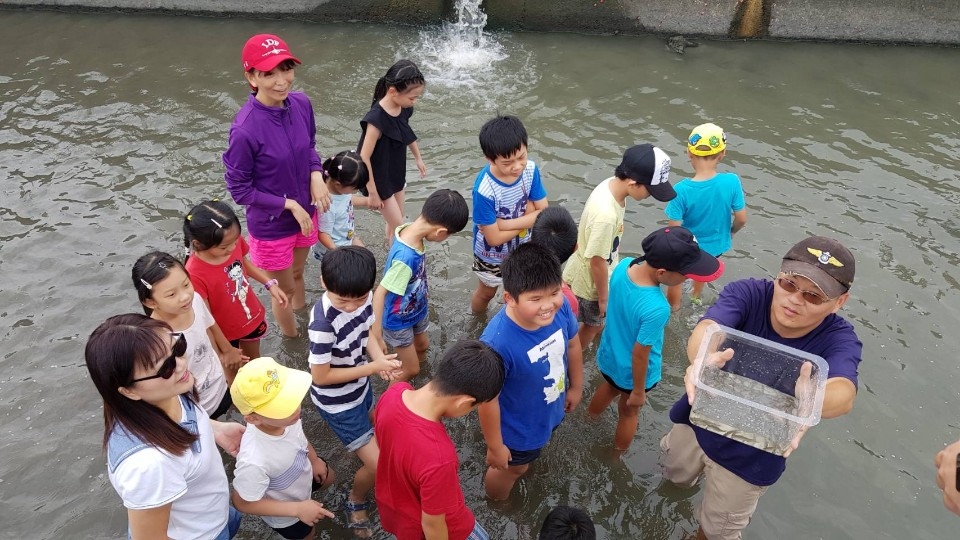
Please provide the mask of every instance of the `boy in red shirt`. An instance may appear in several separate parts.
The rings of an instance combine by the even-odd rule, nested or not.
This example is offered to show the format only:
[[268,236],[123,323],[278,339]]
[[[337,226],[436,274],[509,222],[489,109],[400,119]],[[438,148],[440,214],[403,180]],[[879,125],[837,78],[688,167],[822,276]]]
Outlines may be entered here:
[[454,445],[441,422],[442,417],[455,418],[468,414],[480,404],[498,396],[503,384],[504,370],[502,359],[492,348],[477,340],[464,340],[453,345],[444,355],[435,369],[433,379],[420,389],[414,389],[408,382],[396,382],[382,395],[376,408],[375,435],[380,447],[377,475],[376,499],[383,529],[402,540],[413,540],[441,538],[453,540],[487,540],[489,536],[466,506],[458,475],[458,458]]

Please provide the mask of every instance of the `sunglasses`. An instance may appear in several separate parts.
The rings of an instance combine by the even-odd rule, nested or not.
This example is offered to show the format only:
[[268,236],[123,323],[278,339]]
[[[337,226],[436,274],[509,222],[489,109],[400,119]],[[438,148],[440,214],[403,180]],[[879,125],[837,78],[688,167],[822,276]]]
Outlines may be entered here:
[[187,347],[186,339],[183,333],[172,333],[171,336],[177,336],[173,344],[171,355],[163,361],[155,375],[132,380],[130,384],[159,378],[168,379],[172,376],[176,369],[177,359],[185,354]]
[[775,281],[783,290],[789,294],[800,292],[803,299],[808,303],[814,305],[820,305],[832,299],[825,297],[817,292],[800,289],[796,283],[784,277],[779,277]]

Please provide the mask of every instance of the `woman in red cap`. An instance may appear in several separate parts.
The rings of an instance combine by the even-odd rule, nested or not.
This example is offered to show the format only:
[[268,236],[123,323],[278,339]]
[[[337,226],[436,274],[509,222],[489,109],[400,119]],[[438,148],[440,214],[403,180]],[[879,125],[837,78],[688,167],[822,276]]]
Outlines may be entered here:
[[[223,157],[227,189],[237,204],[245,205],[251,258],[285,293],[293,310],[305,307],[304,267],[310,247],[317,242],[317,213],[326,211],[331,200],[322,176],[321,160],[316,148],[316,127],[312,105],[305,94],[292,91],[295,65],[302,63],[290,51],[286,43],[276,35],[258,34],[247,40],[242,52],[243,75],[253,91],[237,114],[230,128],[228,148]],[[285,336],[294,338],[298,333],[292,311],[272,299],[272,309],[278,325]]]

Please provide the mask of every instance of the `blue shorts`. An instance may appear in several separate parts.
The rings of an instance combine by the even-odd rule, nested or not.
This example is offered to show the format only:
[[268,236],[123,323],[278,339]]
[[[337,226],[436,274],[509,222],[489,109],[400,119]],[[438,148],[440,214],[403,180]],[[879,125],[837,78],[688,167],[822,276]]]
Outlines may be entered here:
[[508,466],[514,466],[525,465],[533,462],[541,455],[543,447],[532,450],[516,450],[508,448],[512,457],[508,462]]
[[369,413],[373,404],[373,388],[368,384],[365,397],[358,405],[338,413],[329,413],[318,407],[317,408],[320,415],[345,446],[348,451],[354,452],[365,445],[373,438],[374,432]]
[[218,535],[215,540],[230,540],[237,534],[242,520],[242,514],[231,505],[229,508],[228,522],[222,531]]
[[414,340],[415,335],[423,334],[427,329],[429,325],[428,317],[425,315],[422,319],[410,327],[398,330],[389,330],[384,328],[382,332],[384,340],[388,345],[395,348],[402,347],[406,347],[412,345]]

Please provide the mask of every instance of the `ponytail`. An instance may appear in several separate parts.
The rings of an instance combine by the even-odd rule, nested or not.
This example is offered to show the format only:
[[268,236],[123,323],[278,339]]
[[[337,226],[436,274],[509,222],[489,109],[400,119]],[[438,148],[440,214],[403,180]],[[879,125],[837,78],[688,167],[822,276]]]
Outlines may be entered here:
[[425,78],[415,63],[407,59],[401,59],[394,63],[388,70],[384,77],[379,79],[375,88],[371,107],[386,95],[388,88],[392,87],[396,88],[397,92],[402,92],[411,87],[425,84]]

